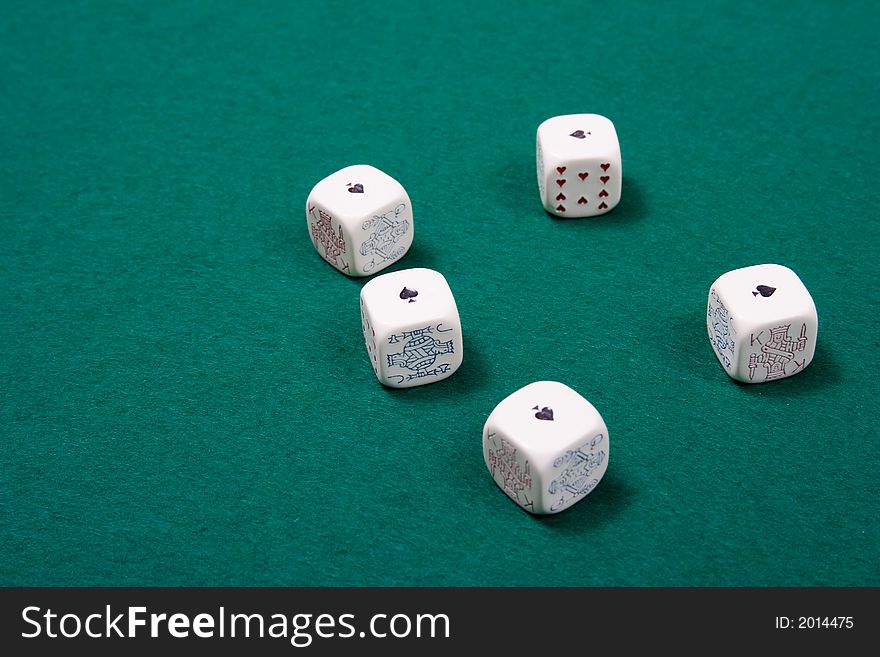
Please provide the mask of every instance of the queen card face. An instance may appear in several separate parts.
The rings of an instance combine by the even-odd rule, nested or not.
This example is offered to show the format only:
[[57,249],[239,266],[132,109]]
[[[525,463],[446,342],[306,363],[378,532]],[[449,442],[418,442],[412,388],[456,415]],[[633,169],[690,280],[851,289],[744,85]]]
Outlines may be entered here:
[[595,114],[573,114],[554,117],[543,122],[537,130],[536,158],[539,191],[545,210],[561,217],[585,217],[603,214],[614,208],[620,200],[622,187],[622,165],[619,142],[614,124],[605,117]]

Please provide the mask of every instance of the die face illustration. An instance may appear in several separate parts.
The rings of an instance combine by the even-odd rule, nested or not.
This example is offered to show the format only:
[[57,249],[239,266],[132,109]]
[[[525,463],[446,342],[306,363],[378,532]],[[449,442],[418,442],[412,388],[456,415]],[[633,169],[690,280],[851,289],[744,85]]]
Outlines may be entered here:
[[562,383],[551,381],[541,381],[527,385],[504,399],[489,416],[483,430],[483,453],[485,462],[494,481],[510,498],[527,511],[537,514],[557,513],[585,498],[598,484],[607,469],[610,446],[606,424],[594,406],[575,391]]
[[745,383],[763,383],[788,377],[803,371],[813,359],[818,333],[818,318],[814,301],[801,280],[791,269],[777,264],[766,264],[742,268],[728,272],[717,279],[710,288],[707,310],[707,330],[714,353],[725,370],[733,379]]
[[614,124],[605,117],[594,114],[574,114],[554,117],[543,122],[538,128],[536,143],[536,159],[539,193],[545,209],[555,215],[569,218],[596,216],[610,211],[620,202],[622,187],[622,163],[618,138]]
[[412,243],[414,234],[411,202],[403,186],[389,175],[369,165],[353,165],[337,171],[315,185],[306,202],[306,217],[309,234],[318,253],[330,264],[343,273],[352,276],[366,276],[374,274],[397,261],[406,253]]
[[483,450],[484,460],[492,478],[500,489],[517,504],[529,512],[538,514],[542,513],[541,490],[541,482],[529,454],[515,438],[487,424],[483,433]]
[[355,232],[359,231],[360,244],[354,254],[355,269],[363,275],[370,275],[382,270],[402,258],[412,244],[414,234],[412,210],[408,196],[404,193],[389,204],[381,207],[364,220],[355,228]]
[[460,367],[463,359],[463,343],[461,325],[454,297],[445,278],[438,272],[427,269],[409,269],[382,275],[370,281],[361,291],[361,314],[366,346],[375,375],[385,386],[402,388],[428,384],[448,378]]

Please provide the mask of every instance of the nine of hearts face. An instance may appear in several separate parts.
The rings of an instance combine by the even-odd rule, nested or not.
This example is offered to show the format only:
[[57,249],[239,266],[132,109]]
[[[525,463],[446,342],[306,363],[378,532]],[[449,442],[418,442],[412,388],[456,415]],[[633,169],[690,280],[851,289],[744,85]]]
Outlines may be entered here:
[[413,216],[410,199],[402,185],[389,175],[369,165],[353,165],[335,172],[315,185],[307,200],[306,211],[309,230],[318,252],[331,264],[344,273],[353,276],[364,276],[374,274],[400,259],[410,247],[414,238]]
[[609,446],[607,428],[600,414],[591,403],[565,384],[553,381],[538,381],[521,388],[500,402],[487,419],[483,431],[483,452],[487,467],[498,485],[521,506],[532,513],[555,513],[575,503],[592,491],[604,475],[608,464]]
[[[515,392],[497,406],[484,426],[484,457],[498,485],[521,506],[534,513],[554,513],[570,506],[592,491],[607,469],[609,443],[605,423],[592,405],[572,389],[558,382],[540,381]],[[768,264],[737,269],[720,276],[710,289],[708,329],[720,361],[734,379],[750,382],[768,381],[800,372],[813,358],[818,326],[815,306],[809,292],[794,272],[780,265]],[[410,269],[378,277],[362,288],[361,299],[365,338],[376,375],[386,386],[407,387],[436,381],[452,374],[462,362],[461,330],[455,300],[443,275],[428,269]],[[324,221],[321,230],[334,236],[331,218],[337,219],[338,240],[323,244],[327,260],[350,275],[365,275],[390,264],[404,253],[412,241],[412,215],[405,189],[388,175],[366,164],[344,168],[318,183],[307,201],[307,218],[316,238],[314,220]],[[566,202],[565,185],[570,193],[580,181],[582,189],[597,165],[597,198],[616,204],[620,190],[620,159],[616,133],[610,121],[598,115],[568,115],[547,120],[539,127],[537,144],[540,191],[556,192],[553,202]],[[394,247],[383,252],[376,263],[377,244]],[[354,236],[359,228],[362,234],[378,226],[368,239]],[[558,191],[540,175],[553,178]],[[341,256],[348,254],[351,272]]]
[[747,383],[759,383],[787,377],[801,372],[813,359],[818,331],[818,320],[815,304],[806,287],[794,271],[779,264],[763,264],[738,269],[725,273],[714,282],[709,291],[707,330],[717,357],[732,378]]
[[618,139],[613,123],[605,117],[594,114],[574,114],[554,117],[546,120],[538,127],[536,143],[538,183],[543,205],[551,213],[565,217],[580,217],[593,216],[610,211],[620,200],[622,181],[622,164]]
[[364,326],[369,326],[374,336],[365,336],[368,352],[373,341],[378,369],[377,376],[383,384],[393,387],[410,387],[435,382],[451,376],[463,361],[463,342],[459,315],[453,294],[445,278],[438,272],[429,269],[415,268],[381,275],[368,282],[361,290],[361,308],[365,317]]

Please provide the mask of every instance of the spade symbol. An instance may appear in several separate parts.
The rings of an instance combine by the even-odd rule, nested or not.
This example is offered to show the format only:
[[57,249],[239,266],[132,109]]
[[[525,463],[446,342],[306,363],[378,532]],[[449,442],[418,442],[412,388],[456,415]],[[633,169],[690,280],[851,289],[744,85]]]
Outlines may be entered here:
[[576,131],[570,134],[570,136],[576,138],[580,139],[584,139],[587,134],[591,134],[590,132],[586,132],[586,133],[582,130],[576,130]]
[[404,287],[402,291],[400,292],[399,297],[404,300],[408,300],[409,304],[415,302],[415,298],[418,294],[418,292]]
[[776,290],[776,288],[764,285],[757,285],[756,288],[757,291],[753,291],[752,294],[756,297],[759,293],[762,297],[766,298],[770,297]]
[[[536,413],[535,412],[535,417],[540,420],[550,421],[554,421],[553,411],[548,407],[544,407]],[[537,410],[539,406],[535,406],[532,410]]]
[[350,182],[348,185],[348,193],[364,193],[364,188],[361,183],[357,183],[352,186]]

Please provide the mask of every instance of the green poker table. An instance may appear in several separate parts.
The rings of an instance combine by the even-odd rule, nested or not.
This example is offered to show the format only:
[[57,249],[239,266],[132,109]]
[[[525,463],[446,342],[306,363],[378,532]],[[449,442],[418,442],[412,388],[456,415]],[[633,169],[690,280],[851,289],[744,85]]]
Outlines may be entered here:
[[[0,584],[8,586],[880,586],[880,441],[878,437],[878,132],[880,11],[869,2],[433,2],[162,2],[18,2],[0,18],[0,343],[2,463],[0,470]],[[360,331],[359,292],[368,279],[343,276],[320,257],[306,229],[305,200],[317,181],[350,164],[371,164],[400,181],[412,199],[414,243],[385,273],[419,266],[442,272],[455,295],[463,330],[463,364],[453,376],[430,385],[394,390],[378,383]],[[490,412],[508,394],[539,379],[564,382],[592,402],[607,423],[610,445],[608,472],[591,495],[560,514],[536,517],[520,509],[494,483],[482,458],[482,428]],[[720,366],[707,336],[708,287],[725,271],[761,263],[781,263],[799,274],[819,309],[815,360],[796,376],[759,385],[736,384]],[[613,212],[590,219],[559,219],[542,210],[535,174],[535,132],[549,116],[583,112],[608,116],[617,127],[623,162],[623,197]]]

